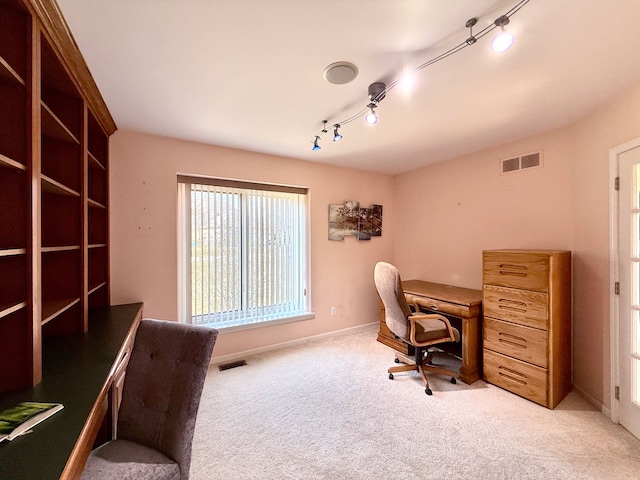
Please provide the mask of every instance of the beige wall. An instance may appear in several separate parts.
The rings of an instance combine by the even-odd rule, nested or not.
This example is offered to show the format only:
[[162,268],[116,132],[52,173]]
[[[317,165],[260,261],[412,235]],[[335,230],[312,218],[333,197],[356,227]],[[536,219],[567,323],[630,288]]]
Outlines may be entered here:
[[[176,320],[178,307],[177,292],[177,172],[310,187],[311,221],[311,300],[316,319],[220,335],[214,356],[221,356],[377,321],[379,308],[372,278],[374,263],[380,259],[392,260],[392,230],[383,226],[383,236],[362,242],[348,236],[344,241],[328,241],[328,204],[356,200],[364,206],[374,203],[383,205],[383,221],[393,216],[393,177],[294,160],[119,130],[111,139],[110,218],[112,304],[144,301],[144,316]],[[336,316],[330,316],[330,306],[336,306]]]
[[[515,248],[568,249],[573,251],[574,332],[573,337],[573,383],[593,403],[610,405],[609,266],[609,148],[640,136],[640,85],[571,126],[431,166],[397,177],[394,224],[394,260],[405,278],[412,277],[480,289],[482,284],[481,250],[495,248]],[[544,152],[544,167],[500,176],[499,160],[539,149]]]
[[[416,278],[481,289],[481,250],[493,248],[551,248],[573,250],[574,331],[573,348],[573,384],[593,402],[610,406],[609,311],[609,148],[640,136],[640,84],[573,125],[539,135],[393,177],[123,131],[116,132],[111,141],[111,245],[112,303],[145,301],[145,315],[175,320],[177,313],[176,172],[309,186],[311,195],[312,284],[314,320],[222,335],[215,353],[220,356],[377,321],[377,301],[371,278],[374,263],[379,260],[395,261],[405,279]],[[342,242],[327,241],[327,206],[347,200],[384,204],[384,236],[365,243],[349,238]],[[545,167],[500,176],[499,159],[542,149]],[[338,309],[335,317],[328,315],[332,304]]]

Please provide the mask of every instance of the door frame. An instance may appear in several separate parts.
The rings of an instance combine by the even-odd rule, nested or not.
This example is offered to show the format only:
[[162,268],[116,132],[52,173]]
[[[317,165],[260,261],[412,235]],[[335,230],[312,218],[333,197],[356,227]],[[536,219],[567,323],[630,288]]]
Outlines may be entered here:
[[640,146],[640,137],[639,137],[609,149],[610,211],[610,360],[611,364],[610,407],[609,417],[614,423],[619,423],[619,400],[615,398],[615,388],[619,386],[620,376],[619,351],[620,347],[620,307],[619,296],[615,291],[615,284],[620,281],[619,272],[620,259],[619,244],[619,191],[616,187],[616,179],[619,175],[619,169],[618,158],[622,153]]

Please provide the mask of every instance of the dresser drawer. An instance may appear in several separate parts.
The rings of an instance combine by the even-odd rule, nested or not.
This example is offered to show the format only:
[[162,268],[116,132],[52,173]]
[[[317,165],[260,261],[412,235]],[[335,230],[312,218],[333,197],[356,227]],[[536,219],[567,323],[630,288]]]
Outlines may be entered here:
[[483,367],[485,380],[500,387],[510,391],[542,405],[547,406],[547,370],[485,349]]
[[548,294],[543,292],[537,292],[526,290],[520,290],[492,285],[484,285],[483,292],[483,310],[485,316],[491,317],[535,328],[548,330]]
[[507,287],[546,292],[549,287],[549,256],[542,253],[535,253],[509,252],[503,251],[499,252],[485,251],[483,255],[483,283]]
[[548,335],[547,331],[540,330],[531,328],[485,317],[483,321],[483,347],[490,350],[545,368],[548,366]]

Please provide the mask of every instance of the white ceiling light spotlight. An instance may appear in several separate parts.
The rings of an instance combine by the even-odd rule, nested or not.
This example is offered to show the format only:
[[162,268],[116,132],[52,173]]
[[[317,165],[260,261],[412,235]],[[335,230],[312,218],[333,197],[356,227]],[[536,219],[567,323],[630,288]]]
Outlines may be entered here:
[[378,120],[375,109],[380,101],[385,98],[386,94],[386,87],[385,83],[381,82],[375,82],[370,84],[368,88],[368,92],[369,98],[371,102],[366,106],[371,110],[365,117],[366,123],[371,124],[376,124]]
[[377,116],[375,112],[376,105],[372,103],[367,106],[370,108],[370,113],[368,113],[365,117],[365,119],[366,123],[371,124],[371,125],[376,124],[378,120]]
[[[338,122],[334,123],[334,142],[343,137],[338,132],[338,128],[347,124],[364,115],[367,124],[377,124],[378,118],[375,110],[378,106],[380,101],[385,98],[386,94],[399,85],[404,86],[407,77],[413,77],[419,71],[444,59],[449,57],[467,47],[474,45],[482,38],[499,27],[501,31],[491,42],[491,49],[496,52],[503,52],[509,49],[514,42],[514,36],[503,28],[510,23],[510,18],[531,0],[519,0],[516,5],[474,35],[473,28],[480,20],[475,17],[471,18],[465,23],[465,27],[469,29],[469,36],[460,43],[447,51],[406,72],[399,78],[387,85],[382,82],[375,82],[370,85],[368,91],[369,100],[366,106],[350,117]],[[324,78],[332,84],[341,84],[348,83],[354,79],[358,73],[357,67],[350,62],[336,62],[326,67],[324,71]],[[327,133],[326,126],[328,120],[323,120],[323,127],[320,133],[316,134],[313,141],[313,150],[320,150],[318,143],[323,134]]]
[[503,28],[505,25],[509,24],[510,20],[508,16],[504,15],[495,20],[495,25],[501,27],[501,32],[493,38],[490,45],[492,50],[497,53],[503,52],[507,50],[512,46],[514,42],[514,38],[513,34]]

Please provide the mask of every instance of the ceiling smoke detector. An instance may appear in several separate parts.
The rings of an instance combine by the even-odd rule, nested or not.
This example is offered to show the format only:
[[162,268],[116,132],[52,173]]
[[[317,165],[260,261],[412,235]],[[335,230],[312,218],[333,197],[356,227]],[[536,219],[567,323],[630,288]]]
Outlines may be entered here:
[[329,65],[324,69],[323,75],[326,80],[330,83],[339,85],[348,83],[354,80],[358,74],[358,69],[354,64],[344,61],[336,62]]

